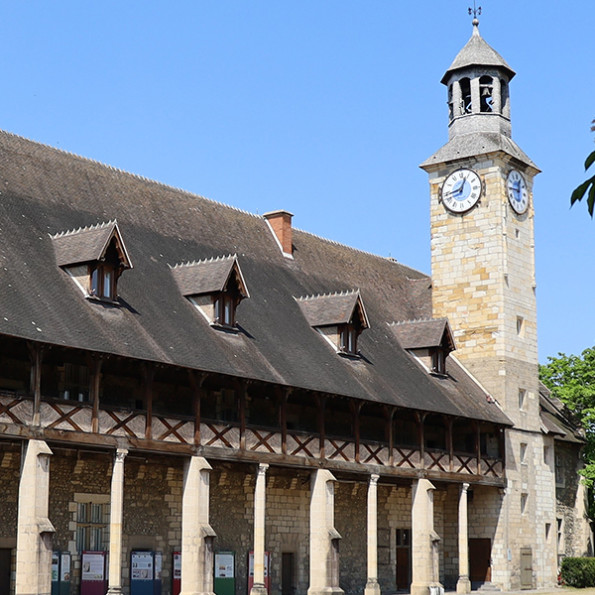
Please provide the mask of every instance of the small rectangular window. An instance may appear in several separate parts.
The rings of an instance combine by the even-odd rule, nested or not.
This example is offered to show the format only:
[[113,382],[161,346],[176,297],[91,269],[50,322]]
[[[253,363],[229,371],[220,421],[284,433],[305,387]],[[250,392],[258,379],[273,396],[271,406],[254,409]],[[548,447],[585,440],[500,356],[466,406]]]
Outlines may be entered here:
[[528,463],[527,462],[527,444],[525,443],[521,443],[520,446],[520,462],[524,464]]
[[518,395],[519,407],[520,411],[525,411],[526,409],[526,390],[524,389],[519,389]]
[[517,335],[521,337],[524,337],[525,326],[524,322],[524,318],[520,316],[517,316],[516,325]]
[[520,500],[521,508],[521,514],[525,514],[527,512],[527,508],[528,494],[526,493],[522,493],[521,496],[521,502]]

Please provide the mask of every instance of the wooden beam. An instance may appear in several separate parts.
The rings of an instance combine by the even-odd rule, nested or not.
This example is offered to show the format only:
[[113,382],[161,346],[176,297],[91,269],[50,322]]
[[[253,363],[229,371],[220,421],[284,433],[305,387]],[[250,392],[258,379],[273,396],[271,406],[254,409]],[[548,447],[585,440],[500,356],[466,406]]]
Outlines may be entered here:
[[148,363],[142,363],[142,371],[143,387],[144,393],[143,398],[146,411],[146,416],[145,437],[148,441],[152,439],[152,428],[153,406],[153,386],[155,371],[155,367]]
[[101,371],[103,360],[102,358],[96,355],[87,354],[87,364],[90,371],[89,384],[89,395],[92,406],[92,433],[99,433],[99,400],[101,376]]
[[189,379],[193,392],[193,404],[194,426],[194,431],[193,442],[198,447],[201,443],[201,405],[205,390],[203,387],[203,383],[207,378],[209,374],[200,374],[192,370],[188,370]]
[[29,353],[31,364],[30,388],[33,395],[33,416],[32,423],[35,427],[40,425],[41,391],[41,378],[42,368],[43,348],[40,344],[29,341],[27,341],[27,346]]

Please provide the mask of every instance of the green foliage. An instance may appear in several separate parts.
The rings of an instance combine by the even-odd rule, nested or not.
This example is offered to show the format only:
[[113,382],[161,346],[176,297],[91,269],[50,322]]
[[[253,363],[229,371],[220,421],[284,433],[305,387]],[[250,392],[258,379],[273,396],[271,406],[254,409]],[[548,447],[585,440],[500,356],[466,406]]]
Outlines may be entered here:
[[[595,206],[595,175],[578,186],[572,193],[570,201],[572,206],[575,202],[580,201],[587,195],[587,207],[590,215],[592,218]],[[595,151],[589,154],[589,155],[585,161],[585,172],[595,163]],[[595,120],[593,120],[593,124],[590,130],[595,131]]]
[[595,587],[595,558],[577,558],[567,557],[562,560],[561,569],[561,578],[566,585],[578,588]]
[[559,353],[557,357],[548,357],[548,363],[539,367],[540,380],[551,390],[553,396],[561,400],[574,415],[579,422],[585,433],[586,443],[584,450],[584,460],[585,466],[581,473],[584,482],[589,488],[590,517],[594,519],[595,511],[595,502],[593,498],[595,483],[595,348],[589,348],[584,350],[580,356]]

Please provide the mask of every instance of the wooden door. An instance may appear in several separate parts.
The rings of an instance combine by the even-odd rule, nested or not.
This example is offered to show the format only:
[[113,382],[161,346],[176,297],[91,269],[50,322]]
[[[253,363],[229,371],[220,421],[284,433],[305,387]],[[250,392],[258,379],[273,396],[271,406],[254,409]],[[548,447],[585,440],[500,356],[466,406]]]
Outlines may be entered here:
[[521,585],[521,589],[533,589],[533,580],[532,557],[532,552],[531,548],[521,548],[520,554],[521,556],[521,571],[520,575]]
[[281,581],[282,595],[294,595],[295,591],[294,570],[294,554],[292,553],[283,552],[282,555]]
[[411,533],[410,529],[396,529],[396,586],[398,590],[404,590],[409,591],[410,585],[410,576],[411,558],[410,554],[411,542]]
[[469,568],[470,580],[473,582],[487,582],[491,581],[491,539],[487,538],[477,538],[475,539],[469,539]]
[[4,594],[8,594],[10,591],[10,583],[11,565],[12,549],[0,549],[0,593]]

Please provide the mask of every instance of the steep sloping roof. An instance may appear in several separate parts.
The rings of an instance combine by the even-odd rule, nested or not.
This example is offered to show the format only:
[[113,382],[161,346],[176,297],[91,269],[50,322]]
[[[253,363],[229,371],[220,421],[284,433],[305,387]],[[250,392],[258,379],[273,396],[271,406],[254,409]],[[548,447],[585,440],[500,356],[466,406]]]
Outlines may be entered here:
[[500,151],[505,153],[515,158],[519,161],[533,168],[537,174],[540,170],[533,162],[520,148],[511,138],[499,133],[493,132],[475,132],[473,133],[456,135],[429,158],[420,165],[423,169],[430,167],[434,164],[439,164],[484,154],[488,154]]
[[363,305],[359,291],[351,291],[338,293],[321,295],[309,296],[298,298],[297,301],[304,315],[312,327],[346,324],[352,321],[354,314],[359,312],[362,326],[364,328],[370,327]]
[[514,77],[515,73],[506,62],[503,57],[490,46],[481,36],[479,32],[478,26],[474,24],[472,36],[464,47],[459,52],[441,80],[442,84],[447,84],[449,76],[452,72],[465,68],[476,66],[483,66],[500,68],[506,72],[511,80]]
[[121,255],[122,265],[126,268],[132,268],[131,262],[124,245],[116,221],[109,222],[51,235],[58,266],[67,266],[82,263],[102,260],[111,240],[115,237]]
[[540,382],[540,414],[541,428],[543,433],[552,435],[557,439],[567,442],[580,444],[585,442],[585,440],[576,424],[571,419],[563,403],[552,396],[550,391],[544,384]]
[[454,349],[454,339],[447,319],[442,318],[440,319],[405,321],[394,323],[390,325],[397,336],[402,346],[406,349],[415,349],[435,347],[441,345],[445,340],[450,349]]
[[187,296],[216,293],[224,290],[231,275],[235,273],[242,297],[249,297],[248,291],[239,267],[236,254],[230,256],[177,265],[172,268],[172,273],[180,289],[182,295]]
[[[372,255],[295,229],[293,233],[294,259],[283,257],[263,218],[0,131],[0,305],[0,334],[70,347],[301,388],[398,406],[502,423],[509,422],[496,405],[487,403],[485,392],[471,385],[464,392],[454,375],[438,379],[426,373],[404,349],[386,323],[419,318],[429,316],[429,277],[392,260]],[[119,280],[119,306],[86,301],[57,261],[50,235],[116,218],[135,268]],[[182,294],[169,265],[210,259],[234,253],[251,293],[237,308],[238,333],[222,333],[213,329]],[[348,291],[358,286],[371,327],[357,341],[363,357],[356,360],[336,356],[319,333],[314,333],[294,297]]]

